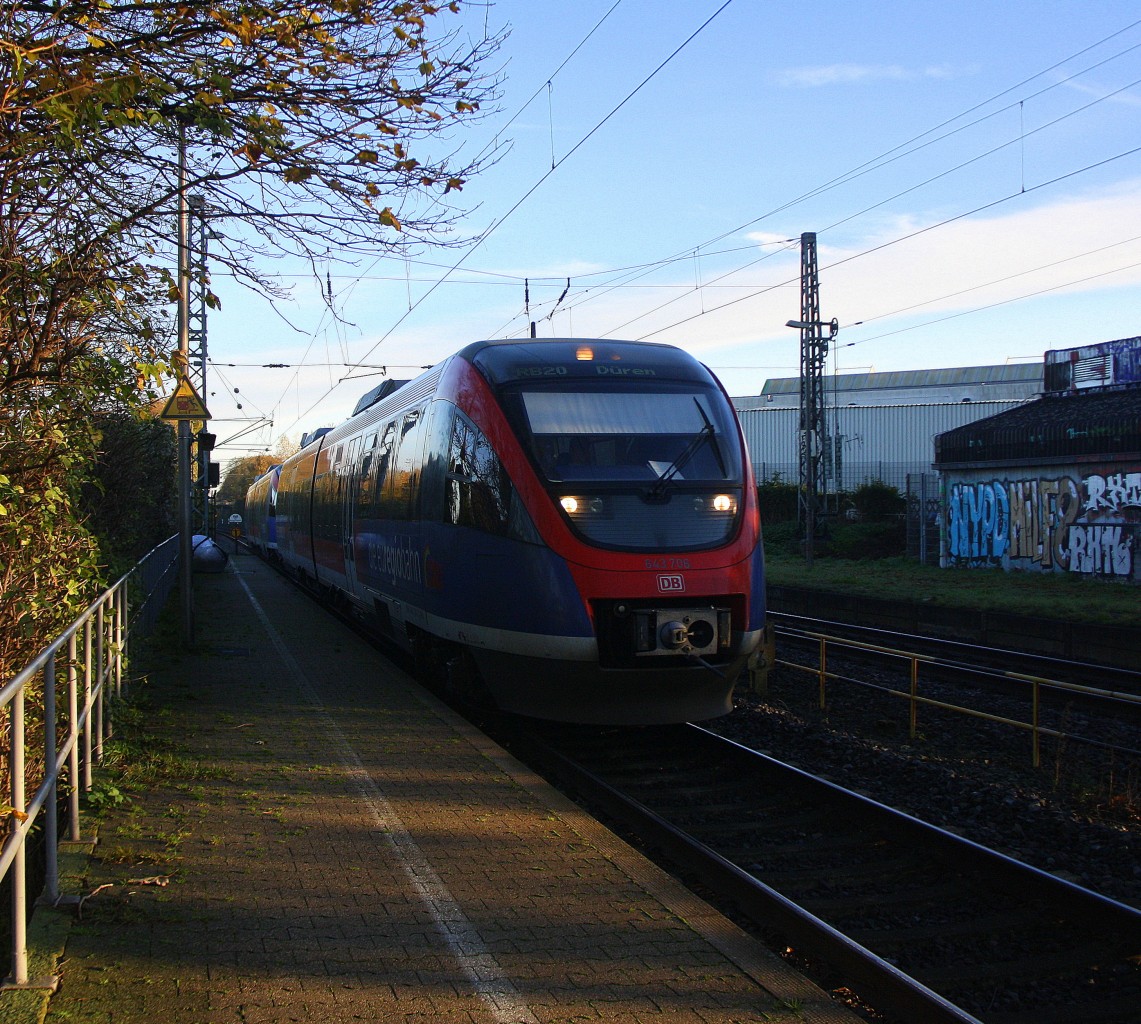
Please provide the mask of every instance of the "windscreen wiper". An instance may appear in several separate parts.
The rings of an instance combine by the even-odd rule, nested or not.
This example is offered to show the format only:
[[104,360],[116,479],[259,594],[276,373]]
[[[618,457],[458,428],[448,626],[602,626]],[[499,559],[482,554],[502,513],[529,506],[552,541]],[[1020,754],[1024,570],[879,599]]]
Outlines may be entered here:
[[694,401],[705,425],[692,437],[683,450],[661,474],[645,495],[647,501],[654,502],[660,501],[665,497],[669,485],[692,458],[707,439],[712,441],[714,452],[723,477],[726,473],[723,459],[715,438],[716,429],[706,414],[699,400],[695,396]]

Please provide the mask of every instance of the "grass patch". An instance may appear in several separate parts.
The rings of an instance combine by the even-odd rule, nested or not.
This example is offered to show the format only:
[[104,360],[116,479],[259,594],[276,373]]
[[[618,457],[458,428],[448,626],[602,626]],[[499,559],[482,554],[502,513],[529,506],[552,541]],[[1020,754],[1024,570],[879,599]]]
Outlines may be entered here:
[[1040,573],[994,569],[941,568],[924,565],[904,557],[857,561],[838,558],[815,558],[811,569],[807,568],[804,557],[766,548],[766,570],[768,583],[862,596],[1023,614],[1029,616],[1121,626],[1135,626],[1141,618],[1141,587],[1106,579],[1087,577],[1072,573]]

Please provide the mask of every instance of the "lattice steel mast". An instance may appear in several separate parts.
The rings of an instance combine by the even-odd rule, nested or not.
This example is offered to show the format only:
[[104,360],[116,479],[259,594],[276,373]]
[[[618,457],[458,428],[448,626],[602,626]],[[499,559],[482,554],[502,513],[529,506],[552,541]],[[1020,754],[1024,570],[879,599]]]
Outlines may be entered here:
[[[190,287],[188,307],[188,356],[187,375],[197,394],[206,400],[206,370],[208,354],[207,337],[207,302],[208,288],[207,265],[209,229],[204,200],[198,196],[189,196],[187,202],[189,209],[189,237]],[[213,444],[213,437],[202,423],[194,438],[192,509],[192,520],[201,526],[200,532],[207,536],[212,535],[209,494],[211,485],[210,454]]]
[[[798,327],[801,332],[800,357],[800,386],[798,519],[805,531],[805,548],[807,565],[811,568],[818,515],[823,512],[826,491],[823,454],[826,436],[824,389],[823,378],[829,343],[838,332],[838,322],[834,319],[826,325],[820,318],[816,236],[815,232],[804,232],[801,237],[801,320],[788,322],[788,326]],[[828,338],[822,333],[825,326],[829,327]]]

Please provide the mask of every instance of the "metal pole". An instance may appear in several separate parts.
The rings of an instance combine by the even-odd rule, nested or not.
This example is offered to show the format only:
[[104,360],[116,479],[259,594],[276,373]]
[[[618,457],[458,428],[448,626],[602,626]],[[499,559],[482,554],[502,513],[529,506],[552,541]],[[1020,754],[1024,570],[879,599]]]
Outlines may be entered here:
[[57,712],[56,689],[56,660],[53,652],[48,658],[43,673],[44,745],[45,776],[54,779],[44,810],[44,836],[45,870],[44,897],[54,905],[59,899],[58,833],[58,815],[57,798],[58,790],[56,724]]
[[917,737],[918,685],[918,661],[917,657],[912,657],[910,669],[910,698],[909,721],[909,739],[913,740]]
[[[208,281],[207,277],[208,239],[211,233],[208,224],[205,201],[201,196],[188,195],[186,199],[188,210],[187,238],[188,242],[187,268],[194,278],[187,293],[187,348],[189,377],[198,395],[206,396]],[[209,508],[209,473],[210,451],[201,444],[201,434],[195,438],[199,443],[192,462],[192,520],[199,525],[201,534],[212,535]]]
[[818,689],[818,708],[823,711],[826,707],[827,656],[827,643],[826,638],[822,637],[819,640],[819,660]]
[[[10,982],[18,987],[28,984],[27,916],[26,844],[21,842],[18,846],[11,868],[12,931],[11,940],[12,972]],[[11,805],[18,812],[26,811],[25,784],[24,692],[22,687],[17,690],[10,705],[10,781]],[[9,827],[12,833],[18,832],[20,825],[16,814],[11,814]]]
[[1032,685],[1032,765],[1036,770],[1041,766],[1040,749],[1040,685],[1036,680]]
[[86,711],[84,727],[83,787],[85,792],[91,792],[93,785],[93,764],[96,756],[94,734],[96,712],[93,700],[93,622],[88,618],[84,625],[84,702]]
[[[194,641],[192,577],[192,491],[190,449],[191,445],[190,421],[181,418],[178,422],[178,442],[177,446],[179,503],[180,563],[181,576],[180,581],[182,636],[185,645],[190,646]],[[189,293],[188,208],[186,192],[186,160],[185,129],[180,127],[179,152],[178,221],[178,372],[185,376],[189,371]]]
[[104,740],[109,737],[110,731],[107,725],[105,694],[105,639],[104,606],[101,602],[96,613],[95,648],[94,665],[95,671],[94,682],[97,708],[95,738],[96,744],[94,758],[97,763],[102,761]]
[[816,235],[813,231],[801,235],[801,321],[800,396],[800,483],[805,533],[805,550],[806,568],[811,570],[813,565],[817,507],[819,503],[819,462],[824,424],[823,408],[821,402],[823,359],[826,352],[820,336],[819,292],[817,270]]
[[117,699],[122,696],[122,685],[124,656],[123,643],[123,620],[122,605],[123,597],[126,591],[125,587],[116,591],[111,597],[115,676],[115,693]]
[[77,637],[74,631],[69,638],[68,651],[68,741],[70,748],[68,773],[70,782],[69,799],[69,841],[78,843],[81,837],[79,824],[80,804],[80,791],[83,784],[80,774],[80,745],[77,655]]

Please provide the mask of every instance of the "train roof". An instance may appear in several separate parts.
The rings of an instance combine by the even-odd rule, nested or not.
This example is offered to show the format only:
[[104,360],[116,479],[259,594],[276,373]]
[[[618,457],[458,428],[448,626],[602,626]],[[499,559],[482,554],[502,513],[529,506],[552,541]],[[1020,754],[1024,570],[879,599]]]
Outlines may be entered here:
[[281,462],[276,464],[272,465],[256,477],[254,479],[253,483],[256,483],[261,480],[271,476],[274,472],[279,471],[282,467]]
[[494,386],[530,379],[546,378],[637,379],[697,380],[716,386],[716,379],[704,364],[680,348],[664,343],[584,338],[547,338],[543,339],[494,339],[470,343],[456,354],[441,361],[412,380],[386,380],[360,397],[351,416],[335,427],[320,428],[302,437],[302,449],[327,434],[332,434],[326,443],[334,443],[358,428],[352,424],[357,417],[367,412],[370,418],[379,418],[415,402],[432,392],[451,359],[458,357],[467,360]]
[[473,364],[491,384],[498,385],[551,376],[602,378],[656,378],[713,381],[711,372],[690,354],[674,346],[660,343],[602,339],[552,338],[481,341],[467,346],[458,354]]
[[303,434],[300,444],[300,448],[303,449],[315,441],[331,431],[334,428],[330,426],[318,428],[310,432]]
[[362,411],[370,407],[410,382],[410,379],[387,379],[360,397],[351,415],[355,416]]

